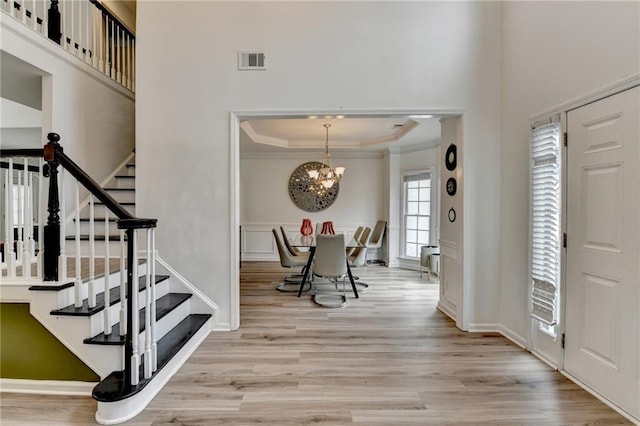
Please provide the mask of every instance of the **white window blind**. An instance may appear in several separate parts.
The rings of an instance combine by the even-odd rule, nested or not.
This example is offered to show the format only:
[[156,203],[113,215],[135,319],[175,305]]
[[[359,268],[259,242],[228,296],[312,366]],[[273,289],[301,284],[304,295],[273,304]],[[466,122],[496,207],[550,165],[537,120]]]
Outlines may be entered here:
[[532,206],[531,225],[532,307],[531,316],[547,325],[555,325],[558,317],[558,298],[560,282],[560,268],[562,236],[561,221],[561,167],[560,140],[561,130],[559,122],[533,127],[531,134],[532,164],[531,173],[531,196]]

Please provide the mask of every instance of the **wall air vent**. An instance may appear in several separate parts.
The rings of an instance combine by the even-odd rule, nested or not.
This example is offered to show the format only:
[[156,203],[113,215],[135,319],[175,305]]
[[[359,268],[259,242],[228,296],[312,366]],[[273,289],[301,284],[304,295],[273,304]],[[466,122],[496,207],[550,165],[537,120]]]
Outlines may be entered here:
[[238,54],[238,70],[267,70],[266,53],[264,52],[257,52],[240,51]]

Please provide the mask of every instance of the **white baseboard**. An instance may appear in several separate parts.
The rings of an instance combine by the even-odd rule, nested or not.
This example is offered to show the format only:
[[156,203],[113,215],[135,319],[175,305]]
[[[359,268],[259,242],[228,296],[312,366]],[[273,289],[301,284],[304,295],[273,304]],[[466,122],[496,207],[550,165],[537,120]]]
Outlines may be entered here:
[[624,417],[636,425],[640,425],[640,419],[635,417],[623,409],[612,402],[595,390],[588,385],[576,378],[570,374],[563,370],[560,373],[592,395],[605,404]]
[[527,349],[526,344],[526,338],[523,337],[501,324],[498,327],[498,332],[511,341],[515,344],[523,349]]
[[456,312],[452,309],[444,304],[440,301],[439,301],[437,305],[437,309],[438,309],[454,321],[457,321],[456,316]]
[[33,394],[52,395],[87,396],[91,396],[93,389],[98,383],[90,382],[69,381],[47,380],[17,379],[4,378],[0,378],[0,392]]

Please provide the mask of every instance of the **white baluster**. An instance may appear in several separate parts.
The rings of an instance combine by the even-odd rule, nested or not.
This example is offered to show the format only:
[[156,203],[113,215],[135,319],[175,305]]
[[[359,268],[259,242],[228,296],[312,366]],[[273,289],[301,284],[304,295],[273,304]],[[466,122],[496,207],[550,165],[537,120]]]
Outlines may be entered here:
[[147,379],[151,377],[153,370],[152,343],[151,313],[152,299],[152,286],[153,288],[151,273],[151,232],[147,229],[146,236],[146,277],[145,275],[146,284],[145,291],[146,289],[145,318],[144,317],[145,325],[145,352],[144,375]]
[[99,37],[98,35],[99,27],[98,23],[101,23],[101,19],[97,17],[97,9],[93,7],[91,9],[91,15],[92,37],[92,66],[99,70],[99,62],[98,51]]
[[22,272],[23,278],[30,278],[31,274],[30,257],[29,248],[30,250],[30,242],[29,244],[30,234],[29,228],[31,225],[31,221],[29,217],[29,191],[28,184],[29,180],[28,159],[26,156],[23,161],[23,175],[22,179],[23,183],[22,190],[22,220],[23,226],[20,236],[22,240]]
[[130,38],[128,33],[126,35],[125,44],[125,48],[124,52],[125,54],[125,74],[124,83],[125,87],[130,88],[130,56],[129,52],[130,48]]
[[90,25],[92,28],[92,24],[91,15],[92,17],[91,11],[93,7],[88,1],[84,1],[85,9],[84,17],[85,21],[85,35],[84,39],[85,53],[85,61],[91,63],[93,53],[90,49],[91,44],[90,33]]
[[110,37],[111,43],[111,62],[110,77],[113,79],[117,78],[116,77],[116,66],[117,56],[115,50],[115,24],[113,20],[111,20],[111,39]]
[[9,15],[16,17],[15,13],[16,14],[15,6],[14,2],[9,0],[8,3],[8,11]]
[[135,92],[135,78],[136,74],[135,61],[135,39],[132,39],[132,47],[131,51],[132,57],[131,65],[132,63],[131,82],[131,90]]
[[65,178],[66,172],[61,168],[59,175],[60,201],[60,253],[58,260],[59,281],[64,282],[67,280],[67,267],[66,244],[66,199]]
[[61,42],[65,50],[69,50],[69,43],[67,43],[68,28],[67,21],[68,17],[68,13],[66,5],[66,1],[61,1],[59,6],[60,10],[61,22],[61,29],[62,37]]
[[126,312],[127,308],[126,287],[127,280],[126,271],[126,247],[124,239],[124,230],[120,230],[120,298],[121,302],[120,313],[120,335],[125,337],[127,328],[127,317]]
[[104,210],[105,244],[104,267],[104,307],[105,305],[104,314],[104,335],[110,335],[112,329],[111,325],[110,304],[110,280],[109,247],[110,243],[109,238],[109,210],[105,204]]
[[29,249],[30,263],[36,259],[36,253],[34,229],[36,223],[35,212],[35,200],[38,195],[35,189],[34,184],[33,174],[29,172],[29,211],[28,215],[30,223],[29,230]]
[[75,222],[75,269],[74,292],[74,303],[77,308],[82,307],[82,293],[81,289],[82,285],[81,266],[81,251],[80,228],[80,185],[76,180],[75,187],[75,209],[76,213]]
[[14,250],[14,225],[15,221],[14,217],[13,194],[13,175],[13,159],[10,158],[8,162],[8,167],[7,186],[6,190],[7,198],[6,207],[7,211],[6,218],[6,229],[5,236],[6,240],[5,247],[5,255],[8,271],[8,277],[15,277],[16,273],[16,262]]
[[151,238],[151,281],[152,285],[151,290],[151,324],[152,346],[152,369],[155,373],[157,369],[157,352],[156,319],[156,261],[155,238],[155,228],[150,228]]
[[43,275],[44,231],[45,194],[44,187],[44,176],[43,172],[44,160],[41,156],[38,166],[39,170],[38,177],[38,250],[37,273],[37,278],[42,279]]
[[39,15],[41,18],[40,34],[47,35],[48,30],[47,15],[48,15],[47,10],[46,1],[40,1],[41,9],[42,9],[40,14],[39,12]]
[[109,75],[110,63],[111,58],[110,57],[108,32],[109,34],[109,18],[105,13],[104,18],[104,42],[105,56],[104,69],[102,70],[104,74]]
[[89,196],[89,207],[90,211],[89,216],[89,272],[88,295],[88,299],[89,307],[95,307],[97,302],[96,301],[95,276],[95,231],[94,227],[95,213],[94,198],[91,193]]
[[36,32],[37,30],[37,17],[36,0],[32,0],[31,3],[31,26]]
[[[98,48],[98,70],[104,73],[104,60],[103,56],[104,36],[104,32],[102,22],[102,16],[100,15],[96,21],[99,23],[96,27],[96,33],[98,45],[97,50]],[[100,13],[96,8],[96,12],[99,16]]]
[[131,273],[132,277],[132,292],[133,296],[129,302],[131,304],[132,318],[132,336],[130,336],[132,341],[132,359],[130,360],[131,364],[131,384],[134,385],[138,384],[139,380],[139,372],[140,360],[138,336],[139,324],[139,315],[138,296],[137,298],[138,290],[137,285],[138,279],[137,231],[132,232],[132,241],[128,242],[133,245],[133,258],[131,261],[132,269]]
[[[76,35],[75,26],[76,28],[75,19],[75,6],[76,2],[71,0],[70,5],[70,9],[71,9],[69,13],[70,21],[70,47],[72,51],[73,54],[77,55],[77,48],[76,50],[75,47]],[[74,51],[75,48],[75,52]]]
[[[21,3],[20,1],[21,18],[21,22],[22,20],[23,24],[27,25],[27,18],[26,1],[24,0]],[[12,1],[14,0],[10,0],[8,1]]]
[[[16,254],[16,264],[21,264],[21,257],[23,250],[23,209],[24,195],[22,181],[22,174],[18,172],[17,175],[17,225]],[[22,274],[24,277],[24,265],[22,265]]]

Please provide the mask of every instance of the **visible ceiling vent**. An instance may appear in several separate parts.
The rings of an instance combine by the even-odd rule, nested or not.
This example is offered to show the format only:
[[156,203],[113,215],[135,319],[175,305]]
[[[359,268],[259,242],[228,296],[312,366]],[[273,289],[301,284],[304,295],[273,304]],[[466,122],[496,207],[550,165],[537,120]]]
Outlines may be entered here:
[[267,70],[266,56],[266,52],[254,52],[240,51],[238,57],[238,70]]

